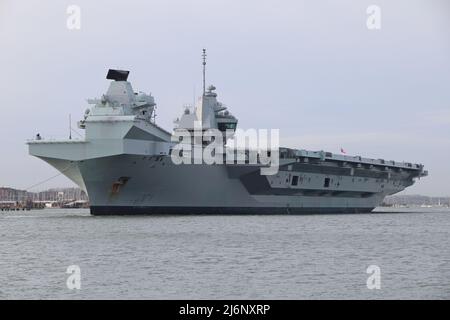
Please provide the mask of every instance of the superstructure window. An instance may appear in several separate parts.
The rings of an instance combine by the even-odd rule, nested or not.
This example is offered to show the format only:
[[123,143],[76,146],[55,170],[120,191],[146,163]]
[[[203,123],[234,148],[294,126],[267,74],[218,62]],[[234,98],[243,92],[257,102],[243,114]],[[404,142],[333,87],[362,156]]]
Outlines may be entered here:
[[292,179],[291,185],[293,186],[297,186],[298,184],[298,176],[293,176]]
[[236,125],[238,124],[234,123],[219,123],[218,125],[218,129],[221,131],[231,130],[235,130],[236,129]]
[[329,187],[330,183],[330,178],[325,178],[324,183],[324,187],[327,188]]

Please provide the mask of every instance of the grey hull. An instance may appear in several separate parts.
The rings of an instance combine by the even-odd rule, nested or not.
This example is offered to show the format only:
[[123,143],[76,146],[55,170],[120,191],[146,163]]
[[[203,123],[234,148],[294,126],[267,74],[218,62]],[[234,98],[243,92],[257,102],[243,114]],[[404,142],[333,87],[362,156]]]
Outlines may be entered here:
[[[350,213],[369,212],[381,203],[384,196],[384,192],[373,192],[367,197],[320,196],[320,193],[308,196],[300,195],[303,189],[293,187],[285,179],[293,172],[281,171],[276,181],[269,183],[270,178],[259,175],[259,168],[251,168],[247,165],[239,166],[215,165],[174,165],[168,157],[140,157],[123,155],[84,161],[78,164],[81,173],[91,200],[91,213],[95,215],[106,214],[293,214],[316,213]],[[310,182],[305,182],[303,188],[316,188],[321,192],[319,185],[323,178],[321,174],[313,173]],[[122,177],[126,180],[115,188],[114,186]],[[378,185],[374,182],[372,188]],[[358,183],[355,188],[361,188]]]
[[[329,172],[333,167],[326,168],[327,173],[322,166],[308,166],[281,165],[279,173],[274,176],[261,176],[258,167],[245,165],[174,165],[169,156],[154,156],[150,157],[131,155],[118,155],[74,162],[42,158],[60,170],[70,164],[75,169],[63,172],[74,181],[82,181],[91,199],[91,214],[96,215],[203,214],[234,214],[251,215],[274,214],[312,214],[335,213],[368,213],[381,204],[386,195],[400,191],[411,182],[408,178],[396,180],[391,182],[374,177],[362,177],[346,175],[339,171]],[[297,175],[303,179],[293,186],[292,177]],[[323,188],[324,179],[330,179],[329,187]],[[395,181],[402,181],[401,186]]]
[[[174,165],[169,156],[159,156],[145,157],[133,155],[118,155],[74,162],[43,158],[75,181],[82,181],[91,199],[91,214],[96,215],[193,214],[310,214],[333,213],[368,213],[381,204],[386,194],[397,192],[403,189],[408,183],[407,178],[402,186],[381,180],[377,177],[364,178],[325,171],[322,166],[303,167],[298,168],[294,165],[281,165],[279,173],[274,176],[261,176],[258,167],[245,165]],[[303,178],[294,186],[291,179],[295,174]],[[329,188],[322,188],[324,179],[330,179]],[[71,170],[63,171],[68,165],[73,166]]]

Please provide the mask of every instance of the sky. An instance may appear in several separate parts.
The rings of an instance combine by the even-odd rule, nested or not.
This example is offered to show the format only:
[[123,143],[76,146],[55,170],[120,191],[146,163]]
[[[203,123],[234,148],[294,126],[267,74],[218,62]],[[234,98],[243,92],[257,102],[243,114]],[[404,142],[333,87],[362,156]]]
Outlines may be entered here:
[[[181,114],[183,105],[193,101],[193,95],[201,92],[201,50],[206,47],[208,56],[206,83],[217,86],[218,97],[239,120],[239,128],[278,128],[282,145],[299,149],[322,150],[338,153],[342,147],[347,154],[424,164],[430,174],[403,193],[450,197],[450,2],[446,0],[303,0],[207,0],[116,1],[58,0],[39,1],[0,0],[0,142],[2,152],[0,158],[0,185],[25,189],[56,174],[56,170],[44,162],[29,155],[25,142],[39,132],[43,137],[64,138],[68,136],[69,113],[74,123],[82,117],[87,105],[86,99],[100,97],[109,86],[105,77],[108,67],[130,70],[129,80],[136,91],[152,92],[157,104],[157,124],[171,131],[173,120]],[[366,11],[371,4],[380,7],[380,29],[370,30],[366,23],[369,16]],[[80,29],[69,29],[67,7],[76,4],[80,9]],[[30,191],[56,187],[73,186],[72,181],[60,176]]]

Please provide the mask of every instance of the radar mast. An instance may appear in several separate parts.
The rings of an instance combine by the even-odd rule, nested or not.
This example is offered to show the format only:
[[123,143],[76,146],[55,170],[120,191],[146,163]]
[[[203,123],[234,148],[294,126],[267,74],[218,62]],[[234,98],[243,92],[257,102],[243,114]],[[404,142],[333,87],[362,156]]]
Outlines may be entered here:
[[203,59],[203,64],[202,62],[203,66],[203,97],[205,94],[205,79],[206,63],[206,49],[203,49],[202,57]]

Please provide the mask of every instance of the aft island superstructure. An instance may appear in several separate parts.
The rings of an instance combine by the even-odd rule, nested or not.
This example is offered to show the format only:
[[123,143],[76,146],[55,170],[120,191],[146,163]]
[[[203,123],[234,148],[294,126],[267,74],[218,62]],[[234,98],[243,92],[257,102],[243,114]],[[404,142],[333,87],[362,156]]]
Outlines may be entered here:
[[[357,213],[370,212],[382,203],[385,196],[397,193],[412,185],[417,178],[427,175],[423,165],[405,162],[390,161],[299,149],[277,148],[277,171],[272,174],[263,173],[269,164],[261,162],[258,153],[256,162],[250,162],[245,151],[243,161],[225,161],[221,163],[174,163],[173,154],[178,142],[172,137],[181,131],[193,133],[199,124],[202,130],[215,129],[223,134],[223,151],[227,153],[227,141],[232,138],[238,122],[225,105],[218,101],[214,86],[207,87],[194,107],[185,109],[181,117],[176,120],[174,132],[169,132],[158,126],[154,121],[155,103],[152,95],[134,91],[128,79],[128,71],[110,70],[106,78],[112,80],[106,93],[99,99],[87,100],[92,106],[86,110],[84,119],[79,122],[79,127],[85,130],[85,139],[46,140],[44,135],[28,142],[30,154],[40,158],[55,167],[89,194],[91,213],[95,215],[132,214],[289,214],[312,213]],[[192,138],[192,147],[203,149],[209,144]]]

